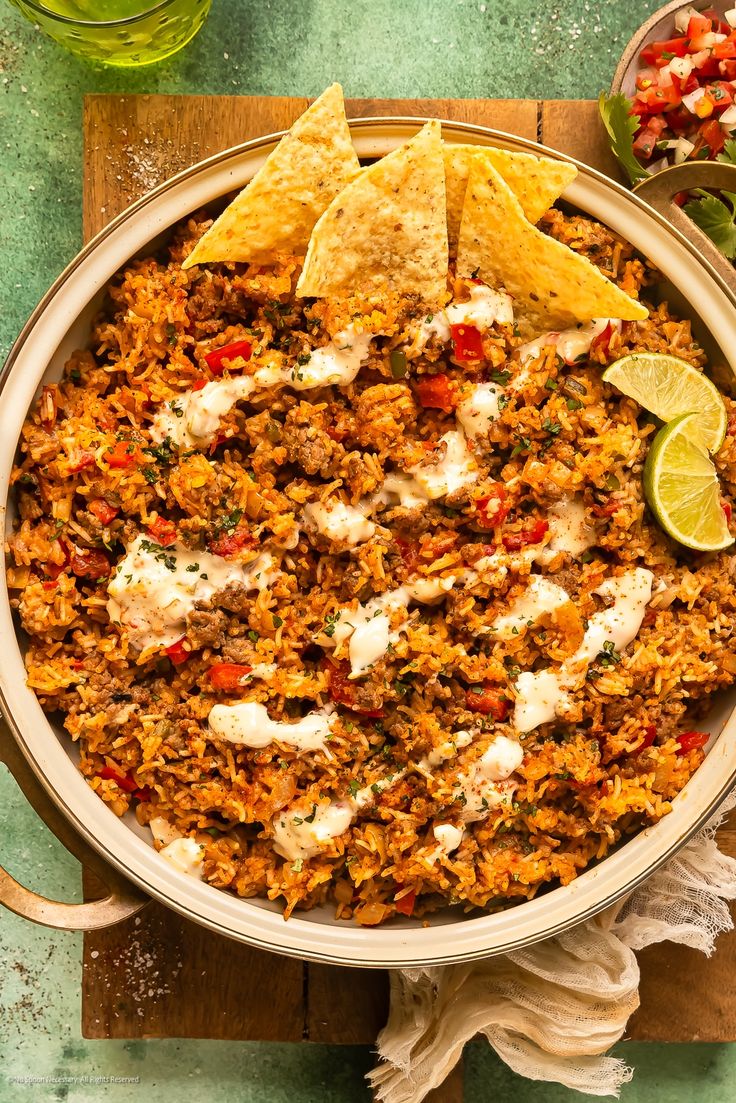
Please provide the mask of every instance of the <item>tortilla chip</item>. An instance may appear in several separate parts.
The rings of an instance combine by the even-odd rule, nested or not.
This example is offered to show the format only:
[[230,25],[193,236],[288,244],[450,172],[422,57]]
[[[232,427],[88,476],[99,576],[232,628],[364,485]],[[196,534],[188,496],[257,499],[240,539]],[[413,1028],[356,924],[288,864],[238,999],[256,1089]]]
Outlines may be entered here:
[[297,291],[300,296],[335,297],[391,291],[401,294],[412,294],[425,304],[437,304],[446,290],[448,267],[444,165],[442,155],[440,122],[431,119],[412,139],[363,171],[333,201],[314,228]]
[[501,149],[464,145],[445,145],[444,150],[446,177],[448,233],[450,251],[453,255],[456,250],[468,176],[472,160],[478,159],[491,166],[506,182],[517,198],[529,222],[536,223],[577,175],[577,169],[573,164],[521,152],[512,152]]
[[524,336],[532,336],[546,331],[570,328],[581,322],[608,317],[627,320],[641,320],[648,316],[647,309],[624,293],[585,258],[537,229],[527,221],[520,203],[503,179],[489,164],[476,161],[471,167],[461,222],[457,262],[457,275],[477,275],[492,287],[505,289],[513,298],[516,323]]
[[272,259],[275,252],[305,254],[314,225],[333,199],[361,169],[353,146],[345,114],[342,87],[333,83],[296,121],[250,182],[203,236],[183,264],[184,268],[209,262],[260,262]]

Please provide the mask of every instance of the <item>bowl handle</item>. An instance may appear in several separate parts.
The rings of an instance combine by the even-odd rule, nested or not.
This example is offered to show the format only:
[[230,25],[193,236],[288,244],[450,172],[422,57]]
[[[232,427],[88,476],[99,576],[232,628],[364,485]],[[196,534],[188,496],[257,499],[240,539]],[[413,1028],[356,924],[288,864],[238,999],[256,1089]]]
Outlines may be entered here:
[[37,779],[5,722],[0,717],[0,760],[6,764],[29,803],[64,846],[102,881],[108,889],[108,895],[101,899],[81,904],[72,904],[49,900],[24,887],[0,866],[0,903],[19,916],[48,927],[70,931],[93,930],[111,926],[133,916],[151,900],[108,864],[75,832]]
[[724,162],[702,161],[693,161],[670,167],[638,183],[632,190],[641,198],[663,216],[690,241],[725,283],[732,296],[736,298],[736,269],[712,241],[692,220],[673,199],[678,193],[699,188],[725,190],[736,193],[736,165]]

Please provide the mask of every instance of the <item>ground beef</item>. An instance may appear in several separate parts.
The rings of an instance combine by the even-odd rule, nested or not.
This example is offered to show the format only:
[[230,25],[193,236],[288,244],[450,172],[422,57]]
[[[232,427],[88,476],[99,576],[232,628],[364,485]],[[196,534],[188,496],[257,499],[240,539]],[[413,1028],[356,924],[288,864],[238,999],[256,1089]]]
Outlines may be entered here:
[[193,649],[198,650],[206,646],[220,649],[225,639],[225,631],[227,624],[227,617],[224,611],[211,608],[210,602],[197,602],[194,609],[187,618],[186,627],[186,636]]
[[320,474],[324,478],[334,477],[345,455],[345,450],[342,445],[331,437],[324,426],[324,412],[308,403],[302,402],[287,413],[282,432],[282,443],[286,450],[288,459],[299,466],[308,475]]
[[252,600],[247,589],[241,582],[231,582],[215,596],[219,609],[245,617],[250,610],[252,604]]

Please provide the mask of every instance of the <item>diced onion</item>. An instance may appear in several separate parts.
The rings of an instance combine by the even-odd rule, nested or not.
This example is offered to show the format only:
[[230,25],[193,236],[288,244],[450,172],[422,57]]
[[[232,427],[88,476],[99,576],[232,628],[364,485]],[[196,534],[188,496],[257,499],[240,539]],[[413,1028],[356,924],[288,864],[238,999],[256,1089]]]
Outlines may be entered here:
[[701,14],[692,6],[678,12],[675,17],[674,25],[676,30],[683,33],[687,31],[690,19],[693,16],[698,16]]
[[728,128],[736,127],[736,104],[733,104],[727,108],[719,118],[719,122]]
[[685,106],[687,110],[694,114],[695,112],[695,105],[704,97],[706,93],[704,88],[698,87],[693,92],[683,96],[682,101],[683,106]]
[[736,8],[728,10],[724,14],[724,18],[728,24],[732,27],[736,27]]
[[668,67],[671,73],[675,75],[682,80],[686,80],[692,71],[693,67],[693,63],[690,58],[686,57],[680,58],[675,57],[670,60]]
[[695,148],[694,143],[681,136],[674,144],[674,163],[678,165],[684,162],[689,156]]

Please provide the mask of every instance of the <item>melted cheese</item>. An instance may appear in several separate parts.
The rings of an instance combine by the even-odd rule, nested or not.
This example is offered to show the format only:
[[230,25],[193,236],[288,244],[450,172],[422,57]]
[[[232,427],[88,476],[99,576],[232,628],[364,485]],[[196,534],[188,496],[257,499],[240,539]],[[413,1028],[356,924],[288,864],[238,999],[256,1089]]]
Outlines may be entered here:
[[352,547],[371,539],[375,532],[376,524],[365,516],[371,506],[368,502],[355,507],[345,503],[339,499],[330,499],[323,502],[310,503],[304,507],[303,514],[306,523],[330,541]]
[[438,848],[441,853],[450,854],[459,847],[462,841],[464,834],[463,828],[449,823],[437,824],[433,826],[433,835],[438,844]]
[[490,423],[499,416],[499,388],[497,384],[484,383],[473,386],[470,395],[459,404],[456,409],[456,420],[468,439],[472,442],[487,434]]
[[332,716],[323,711],[313,712],[294,722],[276,721],[271,719],[264,705],[254,702],[243,702],[233,705],[215,705],[208,715],[208,725],[213,735],[228,742],[252,748],[263,748],[275,741],[295,748],[299,751],[324,750],[331,733]]
[[506,614],[495,619],[489,631],[498,639],[508,639],[519,634],[528,626],[537,622],[543,615],[553,612],[570,601],[570,597],[566,591],[545,577],[536,575],[531,578],[526,591],[516,599]]
[[444,454],[440,462],[417,464],[408,470],[426,499],[433,500],[446,496],[476,481],[478,474],[477,464],[468,448],[464,434],[460,431],[450,431],[442,436],[438,443],[444,446]]
[[194,839],[187,837],[182,837],[174,839],[160,850],[159,854],[178,870],[199,880],[203,880],[203,859],[204,847]]
[[618,653],[634,640],[640,628],[652,591],[653,573],[645,568],[636,568],[619,577],[607,579],[595,592],[602,597],[612,600],[612,605],[596,613],[590,618],[581,644],[577,651],[563,663],[558,671],[522,672],[515,682],[516,703],[512,725],[519,731],[529,731],[564,714],[568,701],[568,691],[574,689],[586,672],[589,665],[604,649],[604,645],[611,644]]
[[180,639],[184,633],[186,619],[197,601],[205,601],[231,583],[241,583],[249,590],[262,590],[274,581],[272,556],[264,552],[248,564],[238,563],[204,551],[192,551],[178,544],[164,550],[140,535],[129,547],[125,556],[119,563],[109,584],[107,608],[111,621],[124,627],[132,645],[141,650],[151,646],[166,647]]
[[[372,599],[364,605],[359,604],[357,608],[345,607],[338,611],[333,622],[333,634],[329,642],[336,647],[349,640],[349,655],[351,666],[351,678],[360,677],[385,654],[390,644],[395,644],[406,629],[406,623],[392,630],[391,625],[391,615],[413,603],[430,604],[440,599],[454,586],[457,580],[455,575],[439,579],[418,579]],[[326,639],[322,645],[329,645]]]

